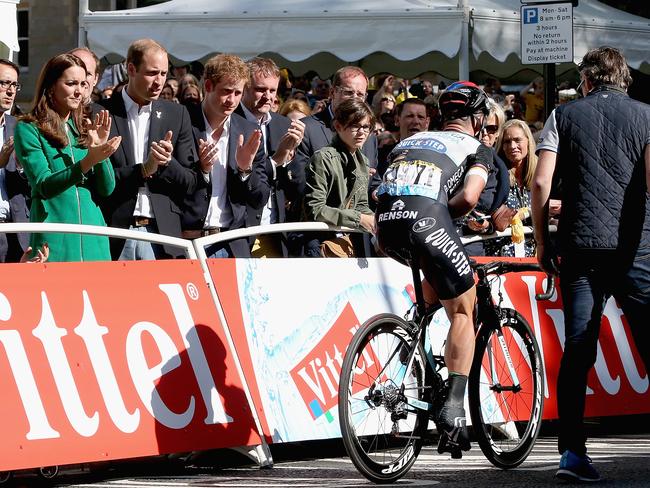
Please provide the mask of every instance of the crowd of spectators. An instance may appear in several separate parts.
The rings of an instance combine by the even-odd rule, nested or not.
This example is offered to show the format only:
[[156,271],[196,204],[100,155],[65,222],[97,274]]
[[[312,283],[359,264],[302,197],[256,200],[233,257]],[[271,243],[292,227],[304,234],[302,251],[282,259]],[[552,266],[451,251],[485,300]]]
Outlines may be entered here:
[[[26,221],[30,204],[32,221],[106,224],[189,239],[253,225],[318,220],[338,225],[344,221],[320,216],[354,215],[355,225],[370,231],[362,211],[344,207],[352,201],[345,193],[333,213],[322,210],[328,199],[314,198],[316,186],[332,190],[335,182],[315,180],[315,166],[322,162],[322,150],[339,147],[360,167],[367,167],[367,177],[344,173],[339,186],[342,193],[368,180],[367,208],[374,209],[373,192],[385,171],[388,155],[398,142],[418,132],[441,128],[437,100],[445,85],[424,77],[409,81],[387,73],[368,78],[361,68],[348,65],[327,79],[312,71],[296,77],[269,59],[256,58],[246,62],[234,56],[215,56],[203,64],[172,66],[164,47],[153,39],[134,41],[123,64],[109,67],[99,76],[100,61],[85,47],[66,54],[80,62],[52,75],[52,59],[40,77],[53,77],[32,108],[17,123],[10,113],[20,113],[14,98],[19,89],[18,72],[9,61],[0,64],[3,139],[0,154],[0,187],[11,182],[10,194],[19,193],[25,201],[22,221]],[[485,188],[487,205],[478,205],[474,212],[458,221],[459,234],[470,237],[530,224],[530,179],[535,167],[535,135],[543,126],[543,79],[537,78],[520,90],[505,91],[498,79],[488,77],[483,86],[492,101],[492,112],[480,137],[484,144],[493,148],[500,170],[490,178]],[[57,237],[33,234],[29,258],[38,259],[47,239],[50,260],[126,259],[156,259],[179,256],[168,247],[111,241],[111,254],[75,251],[84,247]],[[260,236],[210,250],[212,256],[321,256],[324,237],[291,232],[269,240]],[[471,247],[474,254],[531,256],[536,251],[532,237],[516,243],[509,237]],[[90,220],[78,212],[66,219],[43,209],[67,194],[84,196],[83,208],[96,207],[102,211]],[[365,133],[365,124],[337,119],[337,110],[348,100],[357,100],[369,107],[373,127]],[[11,252],[1,251],[1,261],[19,261],[28,244],[24,236],[10,240]],[[370,239],[353,236],[355,254],[373,254]],[[20,215],[1,211],[6,197],[0,199],[0,221],[21,221]],[[70,88],[68,68],[81,76],[77,89]],[[349,135],[362,144],[353,151],[341,142]],[[100,146],[105,148],[103,159],[91,158]],[[14,152],[14,126],[20,143]],[[70,173],[67,181],[61,178],[61,169]],[[364,128],[348,135],[351,126]],[[14,190],[15,175],[22,187]],[[68,86],[57,96],[57,86]],[[558,201],[551,216],[560,212]]]

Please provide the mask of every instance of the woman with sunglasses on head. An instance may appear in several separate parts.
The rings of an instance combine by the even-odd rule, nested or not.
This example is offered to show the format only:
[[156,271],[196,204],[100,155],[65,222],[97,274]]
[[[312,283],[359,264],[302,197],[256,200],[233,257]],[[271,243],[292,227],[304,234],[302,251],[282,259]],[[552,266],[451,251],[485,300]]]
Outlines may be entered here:
[[[362,153],[361,148],[375,126],[375,118],[369,106],[361,99],[353,98],[342,101],[337,107],[334,114],[333,125],[336,132],[330,144],[317,151],[312,157],[306,169],[306,187],[304,201],[304,216],[307,221],[324,222],[331,225],[363,229],[373,234],[375,230],[375,217],[368,205],[368,185],[369,181],[368,158]],[[312,257],[322,256],[327,257],[352,257],[355,253],[348,235],[339,236],[324,235],[317,237],[320,243],[317,247],[313,241],[305,248],[313,251],[307,253]],[[320,249],[320,254],[315,254],[316,249]]]

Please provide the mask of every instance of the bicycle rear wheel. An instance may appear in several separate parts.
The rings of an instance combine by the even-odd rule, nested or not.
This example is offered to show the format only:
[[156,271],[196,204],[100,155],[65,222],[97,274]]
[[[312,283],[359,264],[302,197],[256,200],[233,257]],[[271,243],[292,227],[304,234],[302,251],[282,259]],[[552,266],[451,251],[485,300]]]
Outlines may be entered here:
[[[369,319],[356,333],[346,352],[342,367],[339,386],[339,422],[345,447],[353,463],[363,476],[376,483],[391,483],[406,474],[415,461],[421,449],[428,422],[425,383],[425,356],[420,344],[415,343],[403,320],[393,314],[382,314]],[[408,371],[406,366],[410,352],[415,347],[413,362]]]
[[470,374],[468,390],[470,411],[475,435],[486,458],[496,466],[505,469],[514,468],[526,459],[533,447],[541,426],[544,394],[543,363],[538,344],[527,322],[519,313],[511,309],[505,309],[499,328],[483,326],[477,338],[474,358]]

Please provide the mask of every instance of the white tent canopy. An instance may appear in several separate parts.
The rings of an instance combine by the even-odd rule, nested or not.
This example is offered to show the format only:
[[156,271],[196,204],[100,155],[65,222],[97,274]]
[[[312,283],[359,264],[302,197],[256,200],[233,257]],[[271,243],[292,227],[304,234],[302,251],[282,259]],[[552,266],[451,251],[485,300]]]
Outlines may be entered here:
[[[458,5],[463,0],[355,0],[312,0],[308,2],[297,0],[193,0],[172,0],[155,6],[121,11],[88,12],[86,2],[80,2],[80,31],[87,43],[100,57],[107,56],[112,62],[123,58],[130,43],[136,38],[151,37],[162,43],[176,61],[186,62],[206,58],[213,53],[228,52],[247,58],[258,55],[269,56],[298,74],[313,69],[326,76],[347,63],[357,63],[370,74],[387,71],[409,78],[426,71],[434,71],[451,78],[457,77],[463,62],[468,62],[472,70],[480,69],[498,76],[508,76],[524,68],[519,61],[519,0],[467,0],[467,11]],[[574,51],[576,62],[591,47],[608,44],[621,48],[633,67],[650,73],[650,24],[648,20],[619,11],[594,0],[582,0],[574,12]],[[471,54],[461,49],[463,36],[470,23]]]
[[[650,73],[650,20],[621,11],[595,0],[580,0],[578,7],[574,9],[573,35],[574,39],[574,63],[578,63],[589,49],[605,45],[616,47],[622,50],[630,66],[646,73]],[[520,1],[506,0],[471,0],[473,26],[472,51],[478,59],[473,68],[489,71],[492,66],[492,73],[498,75],[499,66],[494,67],[496,61],[503,62],[516,55],[519,63],[520,49]]]
[[2,57],[11,58],[11,53],[19,51],[17,24],[16,9],[19,0],[0,0],[0,54]]

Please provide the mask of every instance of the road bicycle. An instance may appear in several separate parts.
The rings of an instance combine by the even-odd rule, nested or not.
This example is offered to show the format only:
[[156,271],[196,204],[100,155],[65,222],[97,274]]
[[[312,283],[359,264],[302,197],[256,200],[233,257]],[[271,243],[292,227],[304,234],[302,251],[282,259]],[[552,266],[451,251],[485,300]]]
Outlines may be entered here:
[[[408,262],[412,270],[415,301],[403,319],[395,314],[385,313],[371,317],[356,332],[345,354],[339,384],[339,421],[345,448],[353,463],[363,476],[376,483],[391,483],[405,475],[413,465],[424,443],[434,438],[429,426],[446,399],[448,386],[443,352],[432,352],[426,332],[428,323],[441,305],[426,310],[416,258]],[[500,290],[496,301],[492,295],[492,284],[507,272],[540,271],[538,264],[510,261],[492,261],[485,264],[471,264],[478,277],[475,316],[476,335],[475,352],[468,382],[468,400],[473,435],[487,459],[501,469],[514,468],[524,461],[532,449],[541,427],[544,393],[543,359],[537,342],[526,320],[516,310],[500,306],[503,300]],[[536,296],[537,300],[549,299],[554,293],[554,277],[547,277],[547,291]],[[451,452],[453,457],[461,457],[460,448]],[[438,451],[443,453],[445,446],[439,444]]]

